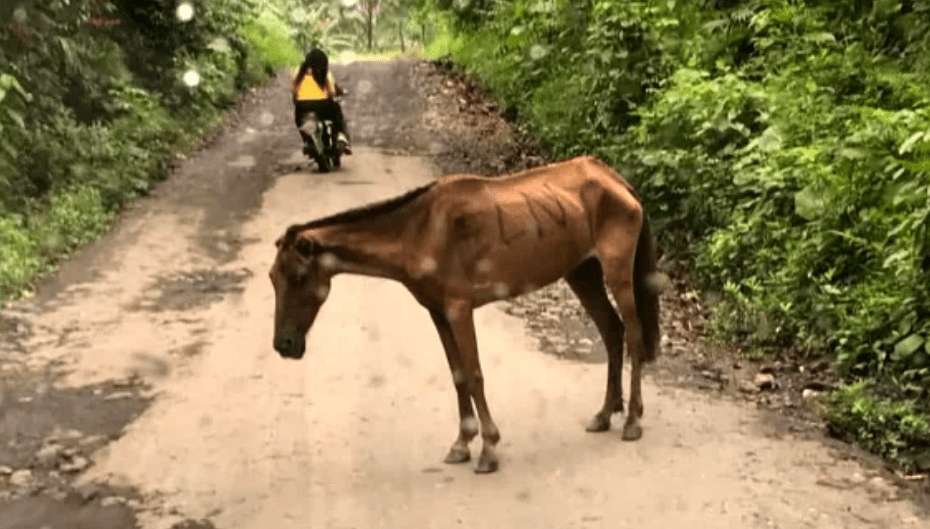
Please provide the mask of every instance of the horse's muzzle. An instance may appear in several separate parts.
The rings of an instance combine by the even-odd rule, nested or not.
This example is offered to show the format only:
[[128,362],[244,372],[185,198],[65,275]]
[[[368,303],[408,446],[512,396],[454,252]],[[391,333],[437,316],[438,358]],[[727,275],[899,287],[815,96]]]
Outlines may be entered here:
[[305,350],[305,341],[300,339],[288,338],[278,338],[274,340],[274,348],[282,358],[293,359],[299,360],[304,356]]

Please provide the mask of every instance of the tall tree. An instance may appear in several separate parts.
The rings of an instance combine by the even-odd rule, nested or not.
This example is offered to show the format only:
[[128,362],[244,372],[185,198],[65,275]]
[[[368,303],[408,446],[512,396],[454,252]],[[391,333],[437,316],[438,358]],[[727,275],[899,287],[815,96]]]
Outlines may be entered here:
[[376,21],[381,11],[382,5],[382,0],[342,0],[344,5],[354,14],[361,17],[363,22],[367,45],[369,51],[373,50],[374,40],[374,32]]

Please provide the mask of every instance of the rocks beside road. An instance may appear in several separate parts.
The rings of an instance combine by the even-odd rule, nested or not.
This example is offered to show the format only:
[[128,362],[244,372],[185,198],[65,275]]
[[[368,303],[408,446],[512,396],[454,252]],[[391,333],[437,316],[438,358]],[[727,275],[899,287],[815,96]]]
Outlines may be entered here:
[[140,505],[140,497],[132,491],[100,485],[75,486],[76,479],[93,465],[94,454],[123,433],[125,427],[147,407],[150,397],[144,394],[147,388],[136,379],[110,382],[87,387],[71,388],[63,386],[54,367],[48,366],[40,370],[28,370],[22,361],[0,373],[0,394],[4,403],[0,411],[0,519],[9,520],[13,527],[74,527],[74,520],[82,520],[83,526],[104,529],[134,528],[134,509]]
[[[100,490],[95,489],[93,494],[73,489],[71,482],[82,472],[91,466],[93,453],[118,436],[82,432],[76,429],[64,429],[56,426],[52,432],[37,442],[32,442],[34,452],[25,465],[19,468],[6,464],[0,465],[0,500],[11,500],[43,493],[62,501],[70,494],[77,492],[82,499],[87,501],[100,495]],[[30,443],[13,438],[6,441],[7,448],[14,448],[21,443]],[[126,499],[117,496],[105,502],[110,504],[125,503]]]
[[0,490],[0,497],[14,498],[35,492],[40,489],[52,491],[59,489],[59,496],[63,499],[66,492],[68,478],[75,476],[86,469],[91,465],[90,458],[93,451],[105,445],[109,439],[101,435],[95,434],[87,435],[77,430],[63,430],[57,427],[54,432],[41,441],[40,447],[33,456],[28,468],[14,470],[9,467],[0,467],[0,479],[7,475],[7,490]]

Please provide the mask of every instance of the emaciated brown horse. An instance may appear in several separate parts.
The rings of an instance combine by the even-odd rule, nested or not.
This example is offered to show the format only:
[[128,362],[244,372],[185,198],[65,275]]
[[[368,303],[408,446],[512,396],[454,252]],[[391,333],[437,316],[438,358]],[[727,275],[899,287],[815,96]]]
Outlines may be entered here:
[[[305,338],[329,292],[332,276],[343,273],[389,278],[402,283],[429,312],[441,338],[458,397],[460,431],[446,458],[447,464],[470,461],[469,443],[479,432],[471,401],[476,407],[484,444],[475,472],[493,472],[499,467],[495,447],[501,437],[486,403],[472,311],[487,303],[529,293],[564,277],[596,325],[609,354],[605,402],[586,429],[594,433],[609,430],[612,413],[623,411],[622,364],[624,334],[628,345],[632,373],[629,410],[621,435],[624,440],[638,440],[642,434],[639,422],[642,415],[641,367],[657,357],[659,342],[659,293],[653,244],[643,208],[631,185],[607,164],[593,157],[580,157],[496,179],[465,175],[447,176],[402,196],[289,228],[276,242],[278,251],[269,275],[276,293],[274,347],[283,358],[301,359],[305,350]],[[622,322],[607,296],[605,280],[619,306]]]

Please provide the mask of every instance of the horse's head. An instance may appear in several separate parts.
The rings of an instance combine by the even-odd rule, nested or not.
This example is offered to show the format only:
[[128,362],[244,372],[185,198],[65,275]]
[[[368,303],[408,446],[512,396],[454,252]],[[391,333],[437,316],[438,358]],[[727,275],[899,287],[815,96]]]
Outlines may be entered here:
[[277,253],[275,261],[269,273],[276,297],[273,346],[283,358],[299,359],[303,357],[305,350],[305,338],[329,292],[332,274],[326,260],[335,258],[331,254],[325,253],[319,243],[311,238],[299,233],[289,233],[276,241]]

